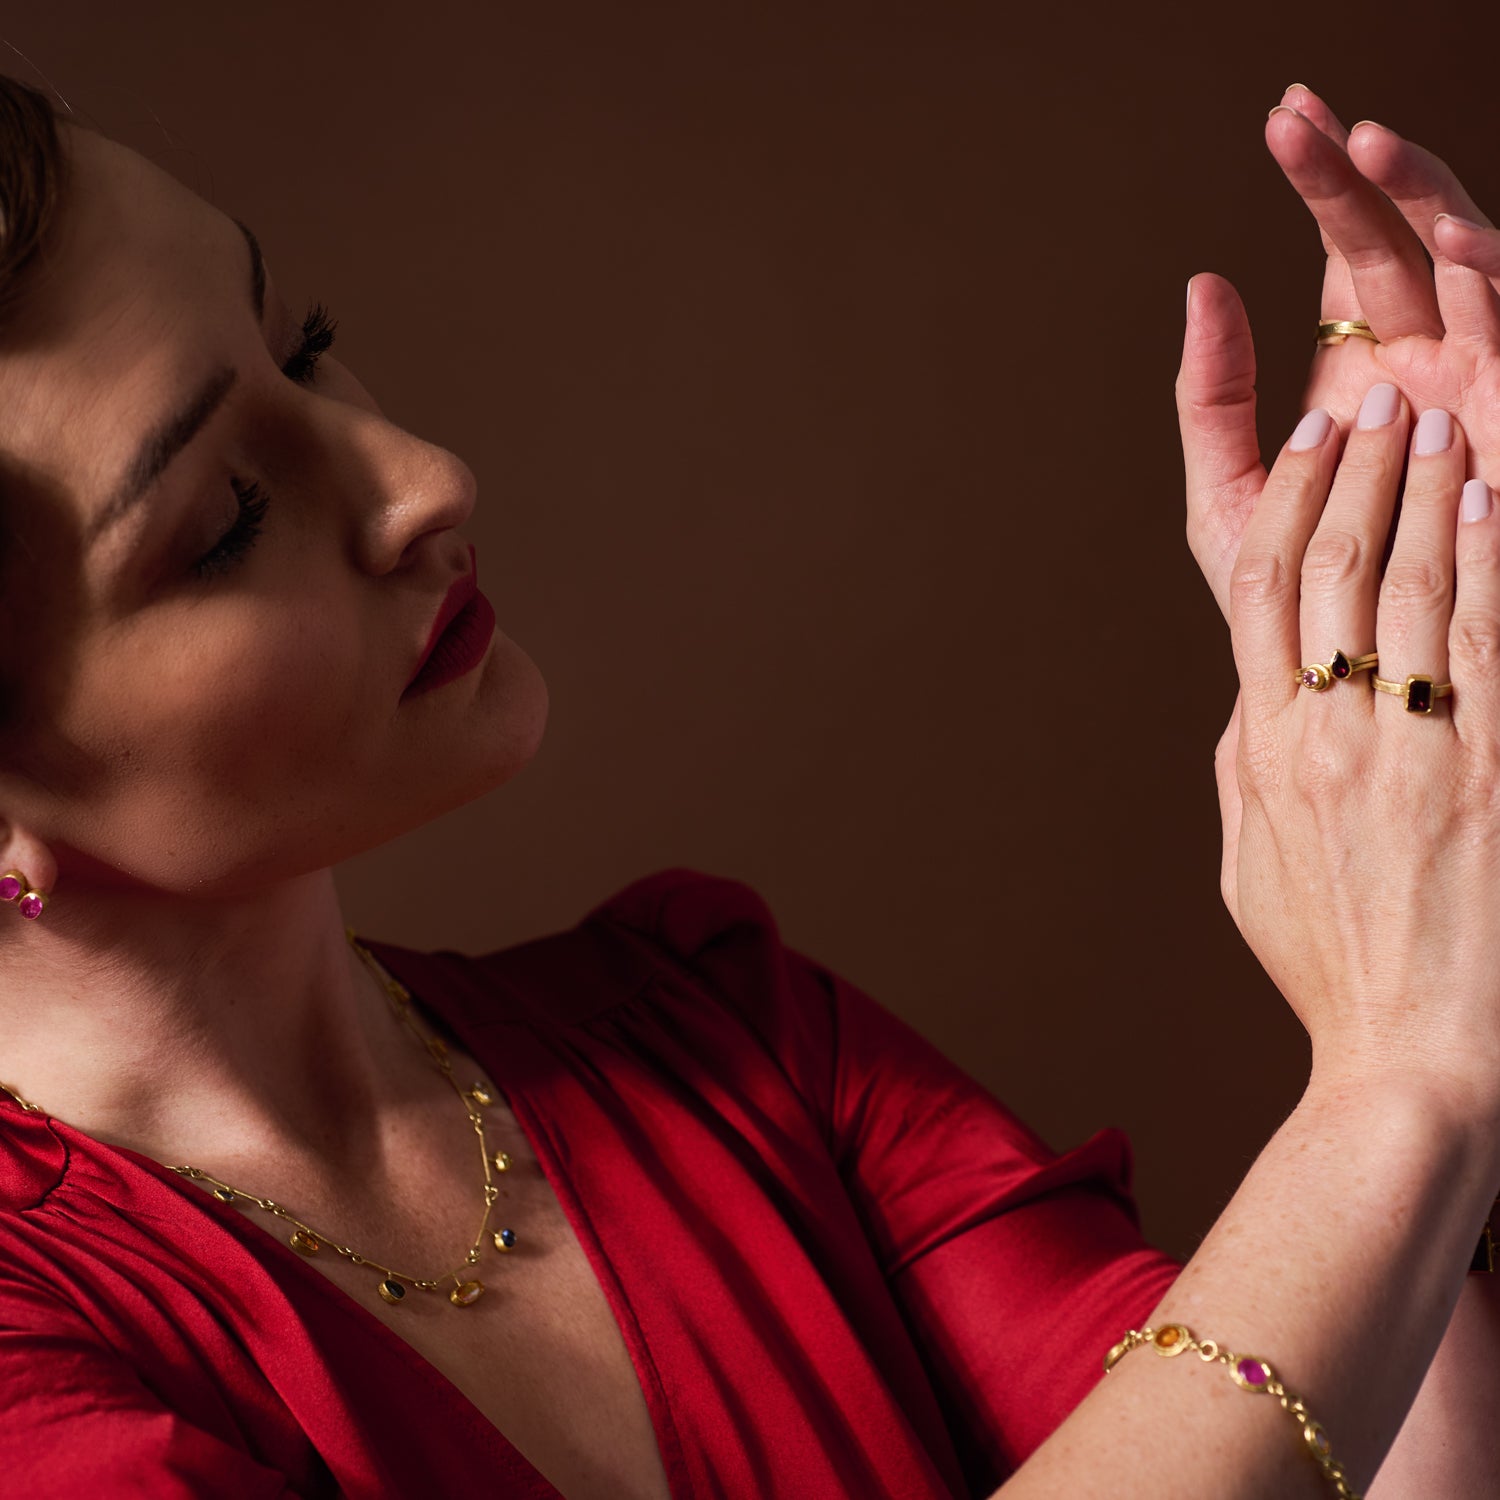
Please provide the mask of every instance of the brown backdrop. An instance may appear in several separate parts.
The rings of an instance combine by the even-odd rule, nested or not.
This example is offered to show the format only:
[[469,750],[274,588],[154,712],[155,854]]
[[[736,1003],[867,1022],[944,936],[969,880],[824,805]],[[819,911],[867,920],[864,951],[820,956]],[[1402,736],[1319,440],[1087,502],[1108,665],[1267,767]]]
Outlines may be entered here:
[[634,876],[675,863],[747,879],[770,899],[788,940],[840,970],[934,1037],[1059,1146],[1114,1123],[1133,1134],[1147,1230],[1186,1252],[1299,1090],[1305,1039],[1221,910],[1211,750],[1234,693],[1226,636],[1184,546],[1172,395],[1186,276],[1213,267],[1237,280],[1258,327],[1267,442],[1289,430],[1310,346],[1320,264],[1315,235],[1260,145],[1263,115],[1294,77],[1320,87],[1349,118],[1380,118],[1442,149],[1493,209],[1500,195],[1490,131],[1495,22],[1376,0],[1321,20],[1307,4],[1243,5],[1244,23],[1162,8],[1103,23],[1076,5],[1018,21],[1014,7],[512,5],[62,0],[0,22],[11,72],[46,75],[76,107],[256,227],[285,289],[328,300],[341,321],[340,349],[397,421],[464,454],[483,484],[474,531],[502,626],[534,654],[552,688],[551,728],[535,766],[503,791],[346,869],[350,916],[365,930],[417,945],[490,948],[564,925]]

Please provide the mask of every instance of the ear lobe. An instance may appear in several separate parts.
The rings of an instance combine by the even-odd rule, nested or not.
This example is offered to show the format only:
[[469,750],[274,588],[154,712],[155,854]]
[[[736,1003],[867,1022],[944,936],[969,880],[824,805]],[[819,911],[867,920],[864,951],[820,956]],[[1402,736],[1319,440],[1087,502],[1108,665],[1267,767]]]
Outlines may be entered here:
[[[25,830],[0,820],[0,902],[7,901],[16,904],[24,917],[39,917],[48,897],[55,888],[58,876],[57,860],[50,847],[40,839]],[[21,885],[24,889],[12,890],[12,885]]]

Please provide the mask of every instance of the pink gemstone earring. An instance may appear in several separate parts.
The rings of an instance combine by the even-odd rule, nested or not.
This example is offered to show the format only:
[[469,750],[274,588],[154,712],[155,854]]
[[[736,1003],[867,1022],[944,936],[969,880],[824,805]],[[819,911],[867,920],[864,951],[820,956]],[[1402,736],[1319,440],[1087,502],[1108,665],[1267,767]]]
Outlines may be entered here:
[[30,882],[24,874],[17,870],[9,870],[0,880],[0,901],[16,903],[23,918],[34,921],[41,916],[46,906],[46,898],[44,894],[31,888]]

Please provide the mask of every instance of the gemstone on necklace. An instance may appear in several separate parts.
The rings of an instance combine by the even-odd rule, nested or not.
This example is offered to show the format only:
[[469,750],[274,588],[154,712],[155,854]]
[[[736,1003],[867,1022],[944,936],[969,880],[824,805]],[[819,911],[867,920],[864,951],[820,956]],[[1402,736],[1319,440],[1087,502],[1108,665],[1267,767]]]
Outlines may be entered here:
[[476,1082],[469,1092],[469,1096],[476,1105],[487,1106],[493,1104],[493,1097],[481,1082]]
[[401,1283],[393,1278],[388,1277],[379,1284],[378,1291],[383,1300],[392,1305],[397,1305],[402,1302],[406,1294],[406,1287]]
[[289,1238],[289,1244],[302,1254],[310,1256],[318,1253],[321,1248],[321,1242],[311,1233],[298,1229]]
[[494,1242],[496,1249],[502,1252],[508,1252],[514,1248],[517,1242],[516,1236],[513,1230],[508,1228],[503,1228],[494,1234]]
[[494,1157],[494,1166],[496,1170],[503,1172],[508,1171],[511,1166],[511,1159],[507,1153],[503,1151],[498,1151]]
[[227,1204],[235,1203],[237,1195],[232,1189],[221,1187],[217,1187],[212,1190],[212,1195],[218,1200]]
[[450,1302],[456,1306],[463,1307],[471,1305],[484,1295],[486,1289],[484,1283],[478,1280],[471,1280],[457,1285],[449,1295]]

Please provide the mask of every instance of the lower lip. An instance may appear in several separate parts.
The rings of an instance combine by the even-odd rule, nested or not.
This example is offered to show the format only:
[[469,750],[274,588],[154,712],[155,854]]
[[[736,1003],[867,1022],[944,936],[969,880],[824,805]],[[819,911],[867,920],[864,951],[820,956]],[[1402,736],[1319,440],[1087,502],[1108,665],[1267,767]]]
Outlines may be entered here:
[[445,630],[422,669],[402,693],[405,700],[441,687],[468,674],[482,661],[492,640],[496,623],[493,607],[482,593],[476,593]]

